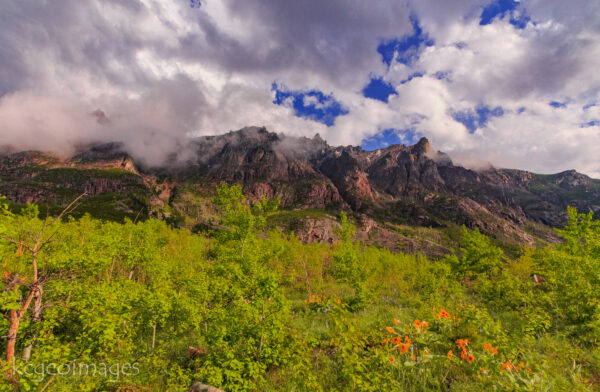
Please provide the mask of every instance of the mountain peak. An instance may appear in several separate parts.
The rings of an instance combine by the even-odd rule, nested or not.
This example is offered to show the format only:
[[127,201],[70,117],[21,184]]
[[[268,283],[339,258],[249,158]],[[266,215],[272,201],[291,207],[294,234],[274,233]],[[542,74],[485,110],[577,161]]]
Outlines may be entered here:
[[431,146],[429,141],[426,137],[422,137],[413,147],[413,150],[418,153],[426,153],[430,151],[431,150]]

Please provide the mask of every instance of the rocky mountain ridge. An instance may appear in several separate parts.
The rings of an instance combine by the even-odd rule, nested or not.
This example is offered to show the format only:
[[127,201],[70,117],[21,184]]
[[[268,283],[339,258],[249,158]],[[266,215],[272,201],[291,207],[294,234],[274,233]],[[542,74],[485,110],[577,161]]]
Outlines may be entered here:
[[[541,175],[524,171],[492,168],[476,171],[455,165],[447,155],[434,149],[425,137],[413,146],[396,145],[373,151],[351,146],[331,147],[317,135],[312,138],[298,138],[270,132],[263,128],[249,127],[223,135],[203,137],[191,140],[189,157],[174,164],[161,167],[144,167],[126,153],[122,145],[114,143],[86,147],[68,159],[33,151],[0,154],[0,193],[17,203],[31,202],[42,203],[58,208],[76,194],[85,191],[90,195],[86,208],[92,213],[104,218],[152,216],[169,218],[176,214],[190,217],[191,205],[209,196],[219,182],[240,183],[251,199],[280,197],[283,210],[320,211],[335,215],[336,211],[345,210],[357,215],[369,230],[380,234],[392,230],[390,225],[408,225],[437,228],[463,224],[512,242],[534,244],[538,238],[552,240],[552,233],[547,227],[561,227],[566,221],[566,206],[575,206],[581,211],[600,211],[600,182],[572,170],[552,175]],[[210,208],[195,212],[196,225],[210,216]],[[316,240],[332,240],[331,232],[316,236]],[[322,227],[313,220],[312,227]]]

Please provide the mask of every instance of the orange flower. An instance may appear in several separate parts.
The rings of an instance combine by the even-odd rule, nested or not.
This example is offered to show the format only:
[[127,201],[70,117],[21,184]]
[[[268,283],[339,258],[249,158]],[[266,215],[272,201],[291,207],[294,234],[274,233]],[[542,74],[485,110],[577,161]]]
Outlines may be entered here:
[[394,334],[395,332],[391,327],[387,326],[386,329],[389,333]]
[[426,321],[423,321],[422,324],[423,328],[427,328],[429,325],[430,324]]
[[417,328],[421,328],[422,324],[420,320],[419,321],[418,319],[414,321],[414,326]]
[[399,323],[398,319],[394,318],[394,323],[397,327],[399,324]]
[[474,361],[474,356],[471,354],[469,354],[467,358],[467,361],[471,363]]
[[386,344],[389,342],[389,339],[386,339],[381,342],[381,343]]
[[307,303],[307,300],[305,298],[304,303]]
[[405,336],[405,343],[410,346],[412,343],[411,339],[407,336]]
[[320,303],[321,302],[321,298],[318,298],[317,301],[317,303]]
[[405,343],[400,343],[399,346],[398,350],[402,353],[407,353],[409,349],[408,345],[404,344]]
[[308,301],[311,303],[315,303],[315,302],[314,298],[312,298]]
[[465,359],[467,356],[467,352],[465,348],[462,348],[461,355],[461,359],[464,360],[465,360]]
[[429,351],[428,350],[424,350],[423,352],[425,355],[429,354]]
[[462,348],[466,347],[469,343],[469,340],[467,339],[457,339],[456,342],[456,344],[458,348]]
[[389,359],[391,363],[394,363],[395,362],[395,358],[392,354]]
[[445,310],[444,309],[440,309],[440,312],[435,316],[439,319],[443,318],[447,319],[451,318],[450,317],[449,313]]
[[401,343],[401,338],[399,337],[395,337],[391,340],[392,344],[398,345],[397,344]]
[[513,366],[508,360],[507,362],[503,363],[501,367],[502,370],[512,371],[513,367]]
[[521,368],[525,365],[523,364],[525,363],[521,362],[515,367],[516,372],[517,371],[521,370],[519,369]]
[[449,350],[447,354],[447,356],[450,360],[453,356],[453,354],[452,350]]
[[338,297],[337,299],[337,303],[340,304],[341,304],[341,301]]
[[416,357],[413,353],[412,358],[415,362],[416,361]]
[[479,372],[482,373],[486,373],[486,371],[483,367],[479,369]]

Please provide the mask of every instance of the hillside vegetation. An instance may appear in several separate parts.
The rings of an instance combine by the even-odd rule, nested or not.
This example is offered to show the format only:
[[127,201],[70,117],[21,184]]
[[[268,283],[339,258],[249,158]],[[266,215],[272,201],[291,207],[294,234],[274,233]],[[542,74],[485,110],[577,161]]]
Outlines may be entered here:
[[162,220],[112,222],[98,220],[86,215],[78,219],[44,217],[32,203],[14,213],[0,199],[0,305],[3,316],[0,320],[0,391],[185,391],[197,381],[229,391],[591,391],[600,388],[600,222],[569,208],[569,224],[557,232],[564,242],[536,249],[523,247],[517,257],[508,257],[483,234],[463,228],[458,247],[451,255],[432,260],[419,255],[393,254],[388,249],[366,246],[354,238],[355,228],[342,212],[340,219],[339,242],[332,244],[304,244],[293,234],[267,230],[267,221],[277,208],[277,201],[247,202],[239,186],[221,185],[216,191],[217,228],[196,234],[184,229],[173,229]]

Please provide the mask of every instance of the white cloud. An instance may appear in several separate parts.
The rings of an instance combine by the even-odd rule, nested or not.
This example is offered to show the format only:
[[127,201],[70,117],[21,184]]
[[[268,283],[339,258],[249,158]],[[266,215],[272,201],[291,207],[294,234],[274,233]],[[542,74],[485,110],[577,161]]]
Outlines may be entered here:
[[[215,134],[249,125],[264,125],[275,131],[308,136],[319,133],[332,144],[354,144],[387,128],[410,128],[429,137],[433,144],[461,162],[475,164],[490,160],[495,165],[550,172],[573,168],[600,177],[599,126],[580,126],[600,119],[599,106],[583,107],[600,99],[600,19],[600,3],[593,0],[575,2],[523,0],[520,6],[533,20],[524,30],[515,29],[506,17],[486,26],[479,26],[480,9],[490,0],[419,0],[370,2],[347,0],[279,2],[264,0],[205,0],[200,8],[190,8],[188,1],[128,0],[72,0],[53,2],[0,0],[0,144],[12,144],[18,148],[64,149],[76,142],[117,139],[125,142],[134,153],[152,163],[158,163],[184,143],[188,135]],[[271,84],[274,80],[294,90],[318,90],[334,96],[350,113],[337,118],[333,127],[295,116],[291,105],[274,105]],[[420,52],[419,60],[409,66],[397,63],[387,69],[376,50],[380,40],[412,33],[409,14],[415,12],[423,29],[436,43]],[[472,134],[451,116],[453,111],[471,110],[481,105],[504,108],[504,116],[490,118],[486,126]],[[388,104],[361,96],[371,74],[383,76],[395,86],[399,95],[390,96]],[[100,125],[88,114],[99,108],[108,114],[110,124]],[[556,109],[547,104],[552,101],[569,102],[566,108]],[[446,72],[447,79],[434,78],[435,72]],[[416,71],[426,75],[405,82]]]

